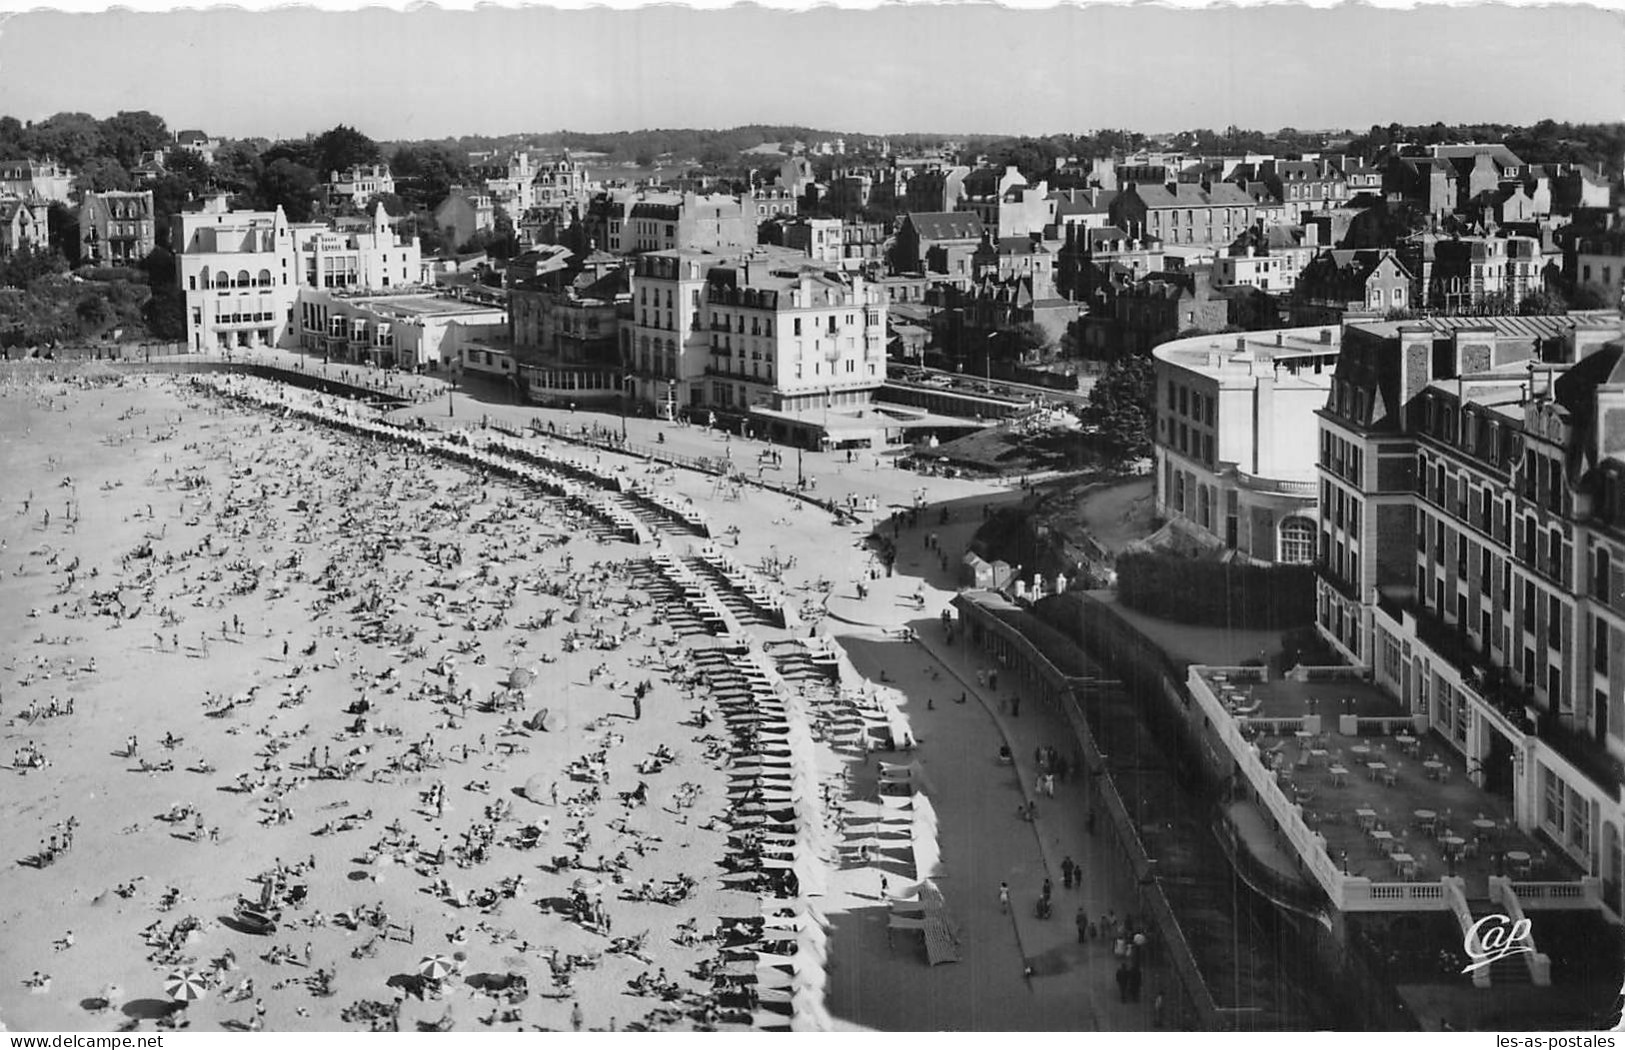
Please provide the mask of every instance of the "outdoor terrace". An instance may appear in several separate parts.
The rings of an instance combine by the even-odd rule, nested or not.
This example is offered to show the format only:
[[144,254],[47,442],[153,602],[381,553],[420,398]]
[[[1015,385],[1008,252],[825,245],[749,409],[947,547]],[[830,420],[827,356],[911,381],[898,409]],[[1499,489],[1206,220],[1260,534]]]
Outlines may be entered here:
[[1325,669],[1326,678],[1263,682],[1260,668],[1192,668],[1192,674],[1231,723],[1218,734],[1238,757],[1265,810],[1275,815],[1279,834],[1342,907],[1360,907],[1362,901],[1392,900],[1397,906],[1434,907],[1435,894],[1390,890],[1383,884],[1414,886],[1460,876],[1467,899],[1491,898],[1490,877],[1509,877],[1520,897],[1538,901],[1564,896],[1536,883],[1578,884],[1584,873],[1516,826],[1507,799],[1480,788],[1467,777],[1462,757],[1385,693],[1347,671]]

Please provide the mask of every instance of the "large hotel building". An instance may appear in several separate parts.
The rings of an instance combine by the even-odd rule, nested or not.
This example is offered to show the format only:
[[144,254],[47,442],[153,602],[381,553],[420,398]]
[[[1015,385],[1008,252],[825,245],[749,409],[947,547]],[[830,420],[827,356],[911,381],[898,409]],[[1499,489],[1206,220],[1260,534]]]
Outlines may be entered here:
[[1565,317],[1438,318],[1420,321],[1358,322],[1345,326],[1329,399],[1318,415],[1318,620],[1320,631],[1460,754],[1474,783],[1508,800],[1521,827],[1540,831],[1583,869],[1603,878],[1616,908],[1625,864],[1625,807],[1621,803],[1625,750],[1625,349],[1617,314],[1572,314]]

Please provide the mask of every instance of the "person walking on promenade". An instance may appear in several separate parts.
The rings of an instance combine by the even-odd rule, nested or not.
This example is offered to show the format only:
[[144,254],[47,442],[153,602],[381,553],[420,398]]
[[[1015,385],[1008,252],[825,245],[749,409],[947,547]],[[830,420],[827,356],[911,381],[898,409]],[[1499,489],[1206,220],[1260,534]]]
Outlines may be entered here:
[[1086,943],[1089,920],[1084,906],[1080,905],[1075,916],[1075,924],[1077,931],[1077,939],[1079,944]]
[[1010,892],[1007,882],[1001,882],[998,895],[1001,913],[1008,913],[1010,901]]

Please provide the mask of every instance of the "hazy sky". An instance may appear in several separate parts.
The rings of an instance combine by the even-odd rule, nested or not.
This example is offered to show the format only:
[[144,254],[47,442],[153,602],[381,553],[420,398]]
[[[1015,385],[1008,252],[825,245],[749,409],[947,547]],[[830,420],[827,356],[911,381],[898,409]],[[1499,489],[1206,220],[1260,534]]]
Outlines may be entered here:
[[355,11],[20,13],[0,23],[0,112],[34,120],[65,109],[105,116],[122,109],[151,109],[175,128],[196,127],[221,135],[295,136],[347,122],[379,140],[566,129],[596,130],[776,123],[875,133],[907,131],[1033,133],[1124,127],[1147,131],[1193,128],[1366,127],[1378,123],[1623,119],[1625,115],[1625,16],[1618,10],[1574,6],[1393,9],[1276,7],[1197,10],[1109,6],[1016,10],[984,6],[698,10],[668,6],[631,10]]

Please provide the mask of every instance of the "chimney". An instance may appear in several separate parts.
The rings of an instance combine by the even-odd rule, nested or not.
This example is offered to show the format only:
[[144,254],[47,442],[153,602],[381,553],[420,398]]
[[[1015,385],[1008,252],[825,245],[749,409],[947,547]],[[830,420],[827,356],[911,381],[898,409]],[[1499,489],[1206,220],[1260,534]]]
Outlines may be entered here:
[[1398,330],[1400,388],[1399,397],[1400,405],[1408,411],[1412,403],[1434,377],[1432,373],[1433,361],[1432,347],[1433,335],[1431,328],[1417,324],[1401,324]]
[[1333,341],[1333,333],[1331,329],[1322,329],[1319,334],[1319,342],[1323,345],[1331,345]]
[[1278,330],[1275,334],[1275,346],[1280,347],[1284,347],[1284,332]]

